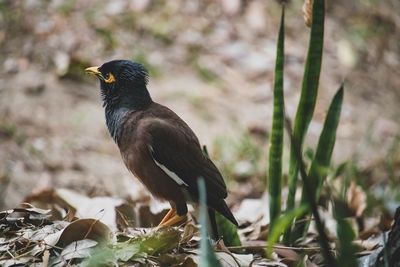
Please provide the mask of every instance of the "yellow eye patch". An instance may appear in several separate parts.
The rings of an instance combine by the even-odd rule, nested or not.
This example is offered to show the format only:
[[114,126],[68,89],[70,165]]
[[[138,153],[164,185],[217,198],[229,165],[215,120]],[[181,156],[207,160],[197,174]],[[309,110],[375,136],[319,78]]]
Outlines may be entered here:
[[106,79],[103,80],[107,83],[111,83],[115,81],[115,78],[112,73],[108,73],[108,76],[110,76]]

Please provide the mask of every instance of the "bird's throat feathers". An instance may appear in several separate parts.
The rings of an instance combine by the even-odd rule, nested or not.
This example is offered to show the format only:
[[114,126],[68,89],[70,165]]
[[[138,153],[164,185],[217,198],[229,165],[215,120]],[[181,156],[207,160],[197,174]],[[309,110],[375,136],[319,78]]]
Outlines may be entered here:
[[103,107],[113,109],[126,108],[136,110],[140,110],[145,108],[152,103],[151,97],[145,85],[137,86],[129,86],[123,85],[118,86],[117,84],[110,85],[106,85],[101,80],[101,94],[103,102]]
[[123,130],[125,119],[130,110],[126,108],[123,108],[113,109],[107,106],[105,110],[106,124],[110,134],[116,143],[119,145],[120,143]]
[[[120,87],[119,88],[105,87],[102,86],[101,91],[102,91],[103,105],[105,111],[106,123],[110,134],[114,140],[118,145],[121,139],[122,132],[125,119],[127,113],[129,113],[146,109],[152,102],[152,100],[146,87],[141,88],[135,87],[128,88]],[[119,90],[114,92],[110,90]]]
[[[144,86],[141,88],[136,85],[129,88],[124,87],[120,86],[118,89],[109,87],[105,88],[101,88],[102,92],[103,104],[105,111],[106,123],[110,134],[116,143],[120,146],[121,137],[123,130],[125,119],[127,114],[132,112],[145,110],[149,105],[153,102],[146,87]],[[113,92],[104,92],[104,90],[116,90]]]

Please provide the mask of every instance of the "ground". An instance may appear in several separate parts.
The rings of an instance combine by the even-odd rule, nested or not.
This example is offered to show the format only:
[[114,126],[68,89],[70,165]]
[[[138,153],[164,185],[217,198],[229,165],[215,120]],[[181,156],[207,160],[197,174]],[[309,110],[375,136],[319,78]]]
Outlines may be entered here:
[[[117,58],[131,59],[144,63],[150,70],[149,90],[154,100],[171,108],[186,121],[211,152],[212,157],[218,157],[215,148],[221,138],[235,144],[245,132],[251,132],[251,138],[259,140],[259,149],[263,154],[268,148],[267,136],[270,129],[272,113],[272,89],[276,39],[281,7],[276,2],[266,1],[137,1],[1,1],[0,6],[0,22],[5,26],[0,29],[0,208],[12,208],[30,194],[48,188],[69,188],[91,196],[106,195],[135,199],[143,198],[148,194],[124,167],[117,148],[110,137],[105,126],[97,81],[83,75],[83,68]],[[315,145],[331,98],[341,83],[345,82],[345,99],[333,158],[335,164],[356,158],[361,169],[372,169],[384,163],[391,152],[398,159],[397,141],[399,137],[400,63],[400,17],[400,4],[395,0],[381,2],[363,1],[352,3],[345,1],[328,2],[323,65],[317,106],[306,143],[310,148]],[[287,8],[285,55],[285,100],[287,116],[294,118],[300,91],[309,32],[303,21],[300,1],[292,1]],[[234,184],[230,188],[232,196],[239,195]],[[242,197],[252,195],[252,186]],[[288,153],[284,157],[287,166]],[[389,177],[373,177],[384,180]]]

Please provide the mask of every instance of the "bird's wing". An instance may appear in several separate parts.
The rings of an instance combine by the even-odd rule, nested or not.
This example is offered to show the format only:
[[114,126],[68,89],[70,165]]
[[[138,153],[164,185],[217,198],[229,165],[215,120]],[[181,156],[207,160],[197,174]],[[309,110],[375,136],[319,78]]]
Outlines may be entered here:
[[161,119],[154,119],[147,124],[146,131],[151,137],[149,148],[155,162],[168,176],[175,180],[179,185],[186,186],[189,192],[197,197],[198,196],[197,181],[198,177],[203,177],[206,184],[208,199],[213,200],[224,199],[227,195],[226,186],[222,177],[217,168],[210,159],[203,154],[197,138],[190,128],[182,120],[176,120],[172,123]]

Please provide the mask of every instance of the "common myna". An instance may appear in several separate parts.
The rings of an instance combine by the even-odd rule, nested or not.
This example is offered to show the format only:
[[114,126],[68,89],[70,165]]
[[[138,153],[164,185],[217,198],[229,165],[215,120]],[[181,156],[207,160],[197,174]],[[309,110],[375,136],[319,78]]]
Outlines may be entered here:
[[154,196],[160,199],[169,201],[172,207],[159,225],[173,225],[186,219],[187,209],[187,202],[197,202],[199,193],[197,181],[200,177],[204,178],[211,223],[215,231],[215,220],[212,215],[214,210],[218,212],[230,220],[233,224],[238,225],[235,219],[224,200],[227,196],[226,186],[220,172],[210,159],[203,152],[196,136],[187,124],[176,114],[168,108],[153,101],[147,89],[148,77],[148,72],[141,64],[125,60],[116,60],[105,63],[99,67],[86,68],[86,72],[99,77],[101,94],[105,110],[106,124],[110,134],[118,146],[124,162],[127,167],[147,188]]

